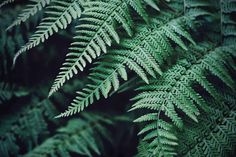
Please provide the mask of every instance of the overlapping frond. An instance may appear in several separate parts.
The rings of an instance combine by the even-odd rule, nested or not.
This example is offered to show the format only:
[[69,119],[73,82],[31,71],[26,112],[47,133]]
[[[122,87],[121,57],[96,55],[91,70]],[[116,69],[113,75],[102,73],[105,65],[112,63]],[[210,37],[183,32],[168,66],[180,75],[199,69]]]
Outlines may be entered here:
[[50,156],[57,156],[55,155],[66,157],[70,157],[69,151],[70,152],[71,152],[85,156],[89,156],[91,157],[95,155],[93,154],[98,154],[98,156],[101,152],[100,146],[100,142],[101,138],[109,138],[108,135],[109,135],[109,131],[106,127],[106,125],[112,125],[113,123],[112,121],[103,116],[96,114],[90,114],[86,113],[88,114],[82,114],[83,118],[70,120],[66,126],[59,129],[55,135],[47,140],[30,152],[27,154],[23,156],[28,157],[30,157],[35,156],[33,157]]
[[[206,156],[213,157],[218,156],[225,157],[232,153],[233,149],[236,144],[235,136],[236,134],[236,124],[235,117],[236,119],[235,97],[232,99],[232,92],[231,96],[223,94],[224,96],[224,101],[220,102],[212,101],[211,105],[215,111],[209,114],[205,114],[199,117],[199,124],[188,122],[187,125],[181,133],[180,131],[179,140],[183,141],[178,150],[180,156],[189,157],[197,157]],[[225,107],[220,110],[214,109],[214,106],[219,106],[219,103]],[[227,99],[230,98],[230,100]]]
[[[209,47],[210,43],[207,47],[203,49],[204,45],[194,48],[192,48],[188,54],[187,58],[180,61],[172,68],[167,71],[159,80],[152,80],[149,85],[145,84],[138,89],[141,92],[134,98],[135,102],[130,111],[147,109],[151,111],[134,121],[141,122],[149,122],[140,133],[147,129],[147,136],[154,135],[149,138],[151,149],[161,149],[156,153],[162,153],[163,150],[166,154],[175,153],[173,146],[177,144],[172,142],[170,137],[169,143],[162,143],[162,138],[158,138],[159,132],[163,131],[163,128],[159,126],[160,122],[170,120],[176,126],[183,129],[183,115],[181,116],[180,112],[185,113],[186,116],[197,122],[197,116],[200,114],[199,107],[208,112],[209,107],[208,103],[204,99],[202,95],[193,88],[193,82],[198,83],[203,88],[217,101],[222,101],[223,97],[218,93],[211,82],[207,78],[207,74],[211,74],[216,76],[232,89],[235,89],[235,83],[232,79],[227,71],[227,66],[231,66],[232,61],[235,56],[235,46],[219,47],[213,50]],[[167,135],[169,131],[164,131]],[[154,148],[152,143],[156,144]],[[163,147],[163,149],[159,148]]]
[[30,3],[32,4],[28,4],[25,9],[23,9],[21,14],[19,14],[19,15],[15,21],[7,28],[7,30],[10,29],[15,26],[21,24],[21,23],[26,21],[27,19],[36,14],[52,1],[53,0],[30,0]]
[[2,157],[20,156],[19,155],[21,152],[23,146],[28,151],[31,149],[32,145],[37,145],[39,142],[39,137],[47,132],[47,121],[53,122],[53,118],[57,112],[55,108],[49,100],[45,100],[41,102],[38,102],[32,101],[32,107],[28,106],[22,110],[18,110],[18,112],[14,113],[14,117],[8,116],[6,117],[2,116],[0,122],[1,123],[0,130],[0,153]]
[[69,24],[75,19],[81,16],[82,8],[81,10],[81,5],[79,0],[74,0],[64,1],[56,0],[47,7],[46,16],[42,21],[37,28],[38,30],[33,34],[29,40],[30,41],[20,49],[16,54],[14,58],[13,63],[14,64],[19,55],[24,52],[38,45],[46,40],[52,35],[56,32],[57,32],[61,29],[65,29],[67,26]]
[[101,92],[105,98],[111,90],[112,85],[116,91],[119,86],[118,74],[125,80],[127,79],[125,67],[135,72],[139,76],[147,83],[149,82],[147,75],[149,74],[155,78],[158,74],[162,74],[160,67],[166,59],[170,56],[173,51],[170,42],[172,41],[184,49],[187,49],[182,39],[177,35],[180,35],[194,43],[189,35],[185,29],[188,28],[183,26],[189,25],[187,17],[180,17],[169,21],[165,21],[168,16],[168,14],[157,20],[163,20],[162,22],[158,22],[152,27],[144,27],[141,25],[138,29],[140,33],[131,40],[125,40],[121,44],[124,48],[120,50],[116,50],[112,51],[104,57],[105,59],[98,64],[102,65],[94,67],[95,71],[89,77],[92,83],[83,89],[74,100],[73,102],[66,111],[57,117],[62,117],[71,115],[77,113],[81,111],[90,104],[94,103],[94,98],[100,99]]
[[70,53],[67,54],[67,58],[51,89],[49,93],[49,96],[55,92],[68,80],[80,71],[83,71],[86,66],[87,62],[90,63],[102,54],[107,52],[107,46],[111,46],[112,40],[119,44],[120,38],[118,34],[115,26],[117,23],[122,26],[127,33],[131,36],[132,34],[133,21],[130,15],[129,7],[131,6],[135,11],[147,21],[147,16],[145,11],[142,5],[140,0],[110,0],[105,2],[97,1],[93,1],[86,3],[86,8],[82,15],[82,18],[80,19],[80,23],[76,28],[77,35],[74,37],[74,41],[71,45],[70,49]]

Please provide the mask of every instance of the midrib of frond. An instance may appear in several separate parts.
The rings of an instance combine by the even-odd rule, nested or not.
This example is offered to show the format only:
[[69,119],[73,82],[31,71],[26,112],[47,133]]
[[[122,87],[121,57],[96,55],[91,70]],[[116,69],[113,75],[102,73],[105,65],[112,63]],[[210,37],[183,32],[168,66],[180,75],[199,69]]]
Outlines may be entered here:
[[[59,79],[57,79],[55,83],[52,87],[49,93],[49,97],[59,89],[66,81],[73,77],[74,76],[69,74],[73,73],[77,74],[77,69],[80,69],[78,70],[83,71],[83,68],[85,68],[80,65],[80,61],[84,58],[83,57],[87,55],[87,53],[88,49],[89,49],[96,38],[99,37],[98,34],[100,34],[103,28],[109,20],[123,4],[124,4],[128,3],[123,0],[120,0],[120,4],[116,6],[119,6],[112,9],[114,10],[111,10],[110,14],[108,14],[107,19],[103,21],[102,25],[99,26],[98,30],[94,34],[89,42],[79,57],[67,71],[62,75],[60,75]],[[105,54],[106,52],[102,50],[104,49],[101,49]],[[77,66],[79,67],[81,68],[77,68]]]
[[21,24],[19,23],[24,22],[31,16],[32,16],[38,12],[36,11],[39,11],[44,7],[50,3],[50,2],[54,0],[38,0],[38,2],[36,1],[32,1],[36,3],[37,4],[31,4],[26,6],[30,8],[27,8],[22,11],[24,12],[22,13],[21,13],[15,21],[9,26],[8,26],[6,30],[8,30],[15,26]]
[[[72,7],[78,3],[78,0],[73,0],[73,2],[69,5],[70,6],[64,9],[62,14],[58,17],[60,18],[56,18],[56,21],[52,22],[54,23],[48,22],[47,23],[46,31],[45,29],[44,31],[40,30],[36,31],[36,37],[35,36],[24,46],[15,54],[13,61],[13,65],[15,65],[16,60],[20,54],[24,52],[33,47],[37,46],[40,42],[40,41],[42,42],[50,36],[52,36],[50,35],[54,33],[52,33],[54,29],[53,29],[56,24],[56,23],[60,22],[60,20],[64,18],[62,17],[66,15],[66,14],[71,8]],[[45,26],[41,26],[44,28],[45,28]],[[37,34],[38,32],[41,34]],[[47,25],[50,24],[49,26]],[[41,27],[40,25],[39,28]],[[61,23],[63,23],[62,21]],[[62,27],[64,27],[63,25]]]
[[101,88],[104,84],[106,82],[110,80],[113,75],[113,74],[117,73],[117,72],[120,68],[124,68],[123,67],[124,60],[123,63],[119,64],[118,67],[117,67],[110,73],[106,79],[99,83],[99,85],[95,88],[94,88],[90,94],[85,97],[84,97],[82,101],[81,99],[79,104],[74,104],[73,106],[73,102],[70,107],[69,105],[69,109],[63,113],[59,114],[61,115],[56,116],[56,118],[64,117],[70,115],[72,113],[74,113],[78,111],[78,107],[80,111],[81,110],[80,107],[82,104],[82,107],[89,98],[94,96],[97,90],[101,89]]

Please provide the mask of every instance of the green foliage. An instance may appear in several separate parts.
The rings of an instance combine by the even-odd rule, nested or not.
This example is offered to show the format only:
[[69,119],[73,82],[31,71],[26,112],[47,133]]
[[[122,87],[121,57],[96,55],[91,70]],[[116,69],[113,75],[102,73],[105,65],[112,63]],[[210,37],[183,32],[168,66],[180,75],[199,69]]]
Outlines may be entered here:
[[47,15],[43,19],[41,23],[37,26],[38,30],[31,36],[29,40],[16,54],[13,61],[13,65],[14,65],[17,58],[20,54],[38,45],[42,42],[43,42],[51,36],[56,32],[57,32],[61,29],[66,29],[67,25],[71,23],[73,19],[80,17],[81,13],[81,9],[80,2],[77,1],[79,0],[72,0],[67,2],[65,1],[56,0],[48,6],[46,11]]
[[235,15],[236,9],[236,2],[232,0],[221,0],[220,3],[221,21],[221,27],[222,41],[226,44],[234,44],[236,41],[236,30],[235,21],[233,16]]
[[0,3],[0,8],[10,3],[12,3],[16,0],[4,0],[4,1]]
[[[124,48],[120,50],[115,50],[104,56],[102,61],[98,62],[96,67],[92,69],[92,72],[89,77],[92,83],[87,85],[81,92],[76,92],[80,95],[76,97],[71,105],[67,110],[58,117],[64,116],[68,116],[76,113],[81,111],[90,104],[94,103],[94,98],[99,99],[101,94],[106,98],[112,87],[116,91],[119,87],[119,81],[118,77],[119,75],[125,80],[127,80],[127,74],[126,70],[127,68],[135,72],[147,83],[149,82],[146,74],[149,74],[155,78],[156,74],[162,74],[162,72],[159,65],[163,63],[170,54],[172,50],[170,43],[170,41],[173,41],[184,49],[186,49],[184,42],[177,36],[180,35],[184,37],[194,43],[189,35],[186,30],[190,22],[187,17],[180,17],[173,20],[172,19],[171,15],[168,14],[156,19],[158,22],[151,28],[141,25],[137,28],[140,33],[130,40],[125,40],[120,44]],[[165,22],[166,18],[171,20]],[[127,44],[132,43],[134,44]]]
[[220,156],[222,157],[230,155],[230,151],[236,143],[235,136],[236,131],[235,124],[235,118],[236,114],[235,109],[235,99],[234,95],[226,93],[220,93],[225,97],[224,101],[220,102],[224,105],[224,108],[219,109],[221,110],[214,109],[215,106],[219,106],[218,102],[214,101],[210,101],[213,108],[211,114],[204,114],[198,118],[200,122],[198,124],[189,122],[187,124],[183,131],[179,135],[180,141],[183,141],[183,144],[179,146],[179,154],[182,156],[207,156],[205,155],[212,156]]
[[7,30],[26,21],[29,17],[34,15],[44,8],[47,5],[52,1],[50,0],[30,0],[32,1],[31,3],[33,4],[28,4],[26,7],[13,23],[7,28]]
[[[236,12],[236,2],[232,0],[129,0],[31,0],[26,6],[17,3],[19,9],[1,8],[0,19],[7,21],[0,24],[1,31],[0,56],[0,76],[4,82],[16,82],[26,88],[15,88],[4,83],[0,84],[1,121],[0,132],[0,156],[6,157],[15,156],[37,157],[42,156],[133,156],[141,157],[206,156],[231,156],[236,144],[236,113],[235,103],[236,83],[236,57],[235,34],[236,20],[234,16]],[[11,72],[8,67],[12,60],[14,65],[19,55],[39,45],[47,40],[47,43],[36,50],[49,52],[29,55]],[[55,70],[64,58],[63,53],[70,42],[69,50],[48,95],[50,99],[45,98],[48,92],[48,84],[52,81],[51,74],[58,73]],[[35,22],[38,26],[25,45],[25,40],[34,28]],[[115,116],[122,113],[129,108],[129,115]],[[63,85],[77,75],[79,78],[74,79],[72,83]],[[14,1],[3,1],[0,6],[7,4]],[[44,16],[39,24],[40,15],[44,12]],[[29,76],[23,76],[23,68]],[[14,49],[19,49],[13,58]],[[122,154],[124,147],[133,147],[124,149],[126,155]],[[45,69],[39,70],[41,63]],[[77,95],[73,100],[75,88]],[[61,87],[63,92],[56,93]],[[87,110],[100,111],[96,112],[86,112]],[[101,111],[110,113],[101,115]],[[138,133],[134,132],[139,127]],[[66,106],[71,100],[71,104]],[[73,119],[68,118],[73,115]]]
[[48,119],[53,120],[52,118],[54,117],[57,112],[56,110],[50,101],[46,100],[41,102],[37,102],[37,100],[33,100],[31,103],[34,105],[29,105],[25,108],[21,110],[18,112],[16,112],[14,117],[6,116],[8,117],[1,117],[0,138],[0,148],[1,146],[0,152],[1,156],[5,157],[14,156],[18,155],[20,153],[19,151],[23,144],[24,144],[27,149],[27,150],[31,150],[33,146],[38,144],[38,141],[39,137],[46,133],[47,135],[47,125],[46,120]]
[[28,157],[32,157],[51,156],[55,156],[57,155],[63,157],[70,157],[69,151],[70,152],[74,152],[74,153],[92,157],[92,153],[101,154],[100,149],[98,144],[102,137],[103,138],[109,138],[109,134],[108,130],[103,126],[106,125],[112,125],[113,123],[112,121],[107,119],[107,117],[104,117],[97,114],[83,114],[82,117],[84,118],[70,120],[66,126],[58,129],[56,135],[52,136],[54,137],[49,138],[43,143],[35,148],[30,152],[27,154],[23,156]]
[[116,41],[116,43],[120,43],[120,38],[116,30],[117,24],[121,25],[130,36],[132,35],[132,30],[133,24],[132,19],[130,15],[129,6],[130,6],[147,22],[147,16],[141,4],[140,0],[110,0],[108,1],[100,2],[92,1],[85,4],[85,10],[82,14],[79,20],[80,22],[78,26],[76,26],[76,34],[70,48],[70,53],[67,54],[67,58],[65,62],[61,68],[61,71],[58,75],[49,93],[49,97],[60,88],[65,82],[71,78],[80,71],[83,71],[86,66],[87,62],[91,63],[95,59],[103,53],[107,53],[107,45],[111,47],[112,39]]
[[19,97],[24,96],[28,94],[29,93],[23,90],[18,90],[17,92],[17,89],[13,87],[12,88],[9,84],[5,83],[1,83],[0,81],[0,104],[1,104],[6,101],[11,99],[14,96]]
[[[205,44],[200,44],[196,47],[191,47],[190,53],[186,53],[189,55],[184,59],[179,61],[176,65],[171,68],[158,80],[155,79],[147,85],[145,84],[138,88],[139,94],[133,99],[137,102],[132,106],[131,110],[140,110],[147,109],[151,111],[135,120],[135,122],[148,122],[139,134],[148,133],[142,140],[150,140],[150,147],[157,152],[158,156],[173,154],[173,149],[172,147],[177,145],[176,141],[177,137],[172,132],[172,131],[169,120],[173,124],[179,128],[183,128],[183,120],[180,116],[179,112],[185,113],[185,115],[194,121],[198,123],[197,117],[200,113],[199,108],[208,111],[209,104],[204,100],[204,96],[193,88],[192,84],[198,84],[204,89],[216,100],[220,102],[224,99],[216,90],[212,84],[207,78],[207,75],[212,74],[222,80],[225,84],[234,89],[235,83],[227,72],[225,63],[233,61],[233,57],[235,57],[235,46],[218,47],[213,50],[209,43]],[[167,122],[166,119],[169,119]]]
[[211,4],[210,4],[211,2],[210,1],[200,0],[184,0],[184,10],[186,14],[191,15],[191,17],[195,17],[194,18],[202,16],[211,15],[209,11],[206,10],[206,8],[211,8]]

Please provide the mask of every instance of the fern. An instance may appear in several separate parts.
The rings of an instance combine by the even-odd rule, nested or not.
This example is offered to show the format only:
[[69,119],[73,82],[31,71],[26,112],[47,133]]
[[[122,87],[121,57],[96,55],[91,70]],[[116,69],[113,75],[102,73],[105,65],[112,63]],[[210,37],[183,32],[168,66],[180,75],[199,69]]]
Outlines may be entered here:
[[17,18],[10,26],[8,26],[7,30],[10,29],[15,26],[25,22],[26,20],[37,13],[39,13],[37,12],[43,9],[41,8],[43,8],[51,2],[51,0],[31,0],[31,3],[33,4],[28,4],[27,6]]
[[[1,156],[6,157],[15,156],[20,154],[20,151],[24,145],[27,150],[31,150],[33,145],[37,145],[38,143],[39,136],[45,134],[46,131],[47,133],[47,125],[46,120],[53,122],[53,118],[57,112],[51,102],[47,100],[40,102],[34,101],[30,103],[35,103],[33,106],[29,106],[21,110],[15,114],[14,113],[15,117],[12,118],[8,116],[8,117],[1,116],[1,124],[2,124],[0,128],[0,148],[1,146],[0,152]],[[20,146],[19,141],[21,141],[21,145]]]
[[92,114],[92,116],[89,114],[82,114],[83,118],[77,119],[73,119],[68,122],[67,126],[61,128],[57,131],[56,135],[46,140],[46,141],[24,156],[26,157],[30,157],[32,156],[36,157],[45,156],[52,156],[59,155],[65,157],[70,156],[69,152],[74,152],[74,153],[86,156],[90,156],[91,157],[95,153],[99,155],[100,153],[100,148],[99,144],[97,140],[103,137],[109,138],[108,137],[109,131],[106,129],[104,125],[109,125],[113,124],[113,122],[100,115]]
[[0,3],[0,8],[10,3],[12,3],[16,0],[4,0],[4,1]]
[[207,8],[211,8],[211,4],[210,4],[211,2],[210,1],[200,0],[184,0],[184,10],[185,14],[190,15],[191,15],[191,17],[195,18],[207,16],[211,15],[211,13],[205,9]]
[[[0,76],[3,81],[3,77],[9,75],[11,72],[10,67],[11,69],[12,62],[12,58],[13,58],[16,51],[18,49],[24,44],[27,42],[26,38],[30,36],[32,28],[33,27],[37,25],[42,16],[42,13],[39,13],[29,20],[22,23],[22,27],[15,27],[15,28],[8,31],[5,31],[5,30],[19,13],[22,8],[21,5],[20,7],[16,7],[9,9],[4,9],[0,14],[0,21],[4,21],[5,22],[1,22],[0,27],[0,58],[1,62],[0,69]],[[24,28],[25,31],[22,31],[21,28]]]
[[[33,93],[16,100],[18,90],[0,83],[0,103],[3,103],[0,121],[0,152],[2,157],[19,156],[130,156],[134,154],[138,157],[209,156],[230,156],[236,144],[235,129],[235,103],[236,83],[234,78],[236,73],[235,55],[235,0],[137,0],[30,0],[28,4],[22,9],[23,4],[15,3],[21,10],[17,18],[13,20],[19,9],[13,14],[8,7],[1,11],[0,19],[5,22],[0,23],[0,51],[1,65],[0,74],[4,81],[9,78],[7,82],[24,81]],[[13,65],[20,54],[44,42],[60,30],[67,28],[71,24],[70,28],[62,32],[56,39],[61,39],[63,43],[71,42],[67,56],[49,92],[52,101],[45,99],[42,103],[38,103],[48,92],[46,87],[32,86],[40,82],[45,84],[50,76],[48,72],[55,68],[58,62],[54,60],[50,63],[50,58],[63,59],[60,53],[52,48],[59,43],[50,40],[46,48],[50,47],[49,55],[26,57],[27,64],[23,63],[10,74],[6,74],[12,54],[19,45],[23,45],[16,53]],[[98,100],[112,96],[116,93],[121,93],[116,97],[111,97],[112,108],[106,108],[106,102],[91,110],[108,110],[112,117],[94,113],[82,113],[80,118],[68,119],[67,125],[64,125],[65,119],[53,119],[54,116],[60,113],[57,118],[70,116],[80,112]],[[34,70],[35,62],[38,58],[45,60],[43,64],[46,70],[42,70],[47,77],[40,79],[31,76],[28,80],[19,75],[23,68],[25,72]],[[36,31],[25,45],[24,41],[27,37],[32,26],[32,20],[38,21],[37,16],[44,12],[44,7],[46,14],[37,27]],[[60,109],[66,108],[65,104],[69,101],[75,88],[79,88],[76,97],[63,113]],[[124,112],[125,108],[130,108],[129,116],[113,117],[118,112]],[[66,86],[64,84],[78,74],[80,79]],[[131,151],[138,141],[138,152]],[[109,152],[103,151],[103,144],[108,145]],[[120,149],[128,146],[128,151],[124,153]],[[66,89],[60,93],[56,93],[62,86]],[[0,7],[13,1],[5,0]],[[129,99],[133,97],[133,105],[129,106]],[[140,128],[137,141],[136,132],[136,127]],[[111,127],[114,136],[109,136]],[[45,51],[45,47],[40,47],[39,51]],[[90,69],[89,74],[81,72]],[[25,24],[20,27],[12,27],[20,24]],[[66,48],[60,45],[61,50]],[[11,115],[5,114],[7,110]],[[123,98],[119,97],[127,93]],[[115,128],[110,126],[116,124]],[[9,31],[4,31],[8,27]],[[113,121],[118,120],[118,124]],[[126,121],[124,125],[122,121]]]
[[16,54],[13,61],[13,65],[14,65],[16,60],[20,54],[38,45],[42,42],[43,42],[56,32],[61,29],[65,29],[67,26],[69,24],[75,19],[81,16],[81,5],[79,1],[77,0],[71,0],[67,2],[65,1],[56,0],[47,7],[48,10],[46,11],[47,15],[42,21],[37,28],[39,29],[32,35],[32,37],[28,40],[30,41],[20,49]]
[[235,38],[236,34],[236,29],[235,24],[236,22],[234,18],[233,20],[233,16],[236,10],[236,2],[232,0],[222,0],[220,1],[220,5],[221,11],[220,9],[221,15],[221,28],[222,42],[226,44],[232,44],[236,42]]
[[[183,119],[178,112],[179,110],[194,121],[198,123],[197,117],[199,114],[199,107],[207,111],[209,110],[209,106],[200,93],[196,92],[194,88],[191,86],[193,82],[197,82],[201,86],[216,100],[220,101],[224,98],[218,94],[212,83],[207,80],[205,73],[207,71],[221,79],[225,84],[234,89],[235,85],[233,80],[228,76],[230,76],[225,69],[226,67],[227,60],[232,60],[234,55],[235,47],[220,47],[208,52],[204,54],[207,49],[201,49],[205,45],[201,45],[199,49],[198,47],[189,54],[188,58],[178,62],[175,66],[167,71],[160,80],[154,80],[148,85],[144,85],[139,88],[140,93],[133,99],[137,102],[132,106],[131,111],[139,109],[147,109],[151,111],[134,121],[137,122],[146,122],[148,123],[139,134],[147,133],[143,140],[150,140],[149,148],[152,149],[157,150],[157,156],[162,156],[166,154],[175,154],[174,147],[177,143],[173,141],[177,139],[172,133],[168,131],[172,129],[166,128],[165,116],[166,117],[171,120],[174,125],[180,128],[183,128]],[[198,55],[203,54],[200,58],[195,57],[194,53]]]
[[[157,25],[152,28],[146,28],[141,26],[137,29],[141,32],[131,40],[127,40],[122,43],[123,47],[129,50],[117,50],[112,52],[105,57],[104,61],[100,62],[101,65],[94,68],[95,69],[89,77],[92,83],[87,86],[82,92],[76,92],[80,95],[76,97],[71,105],[68,110],[58,116],[58,117],[67,116],[77,113],[81,111],[90,104],[94,103],[94,97],[100,100],[100,92],[106,98],[111,89],[112,85],[115,91],[118,89],[119,85],[118,74],[125,80],[127,80],[126,67],[135,72],[147,83],[149,82],[147,76],[149,74],[154,77],[156,77],[156,73],[162,74],[159,64],[162,64],[165,59],[171,54],[172,48],[170,44],[170,40],[173,41],[184,49],[187,49],[181,38],[178,37],[179,34],[186,38],[194,43],[191,38],[189,34],[183,29],[185,25],[188,25],[188,17],[181,17],[176,19],[161,23],[157,23]],[[165,20],[165,14],[162,20]],[[130,45],[126,43],[135,43]],[[109,63],[105,61],[108,59]]]
[[[184,141],[182,145],[178,148],[180,156],[189,156],[193,157],[204,156],[222,156],[220,157],[228,156],[236,143],[235,139],[236,127],[235,129],[236,124],[235,117],[235,98],[232,98],[232,92],[229,96],[224,94],[224,101],[220,102],[225,105],[221,110],[217,110],[213,108],[213,112],[209,115],[208,113],[204,115],[199,118],[200,122],[199,124],[195,124],[188,122],[183,132],[180,133],[179,138],[180,136],[180,141]],[[213,101],[211,106],[213,107],[219,105],[218,102]]]
[[71,52],[67,54],[67,58],[51,89],[48,96],[50,96],[60,88],[65,82],[71,78],[80,71],[83,71],[85,67],[87,62],[91,63],[93,59],[95,59],[103,53],[107,53],[107,45],[111,47],[112,39],[114,39],[117,43],[121,42],[119,36],[116,30],[115,23],[116,22],[122,25],[126,32],[131,36],[133,23],[130,15],[129,6],[131,6],[136,12],[141,15],[146,22],[147,20],[147,16],[141,4],[140,0],[111,0],[106,2],[94,1],[86,3],[85,10],[82,14],[81,22],[76,28],[77,35],[74,38],[75,41],[71,44],[70,50]]

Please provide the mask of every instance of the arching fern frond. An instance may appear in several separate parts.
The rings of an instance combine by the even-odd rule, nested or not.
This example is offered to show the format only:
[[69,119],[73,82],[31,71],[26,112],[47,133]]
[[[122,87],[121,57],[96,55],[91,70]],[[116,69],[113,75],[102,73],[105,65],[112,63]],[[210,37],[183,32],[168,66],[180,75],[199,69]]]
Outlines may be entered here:
[[56,0],[47,7],[46,16],[42,21],[37,28],[38,30],[33,34],[29,40],[30,41],[20,49],[16,54],[13,61],[13,65],[14,65],[16,60],[20,54],[38,45],[46,40],[52,35],[56,32],[61,29],[65,29],[67,26],[69,24],[75,19],[81,16],[81,5],[79,0],[74,0],[64,1]]
[[151,111],[134,121],[137,122],[148,122],[140,133],[146,132],[147,135],[143,138],[148,140],[150,145],[150,149],[154,150],[157,149],[157,155],[161,156],[166,153],[168,154],[175,153],[174,148],[176,144],[171,140],[175,140],[173,134],[165,130],[164,133],[166,133],[164,137],[168,139],[168,143],[165,143],[166,139],[162,139],[161,134],[163,131],[164,127],[160,125],[164,122],[170,123],[169,119],[176,127],[183,128],[183,116],[180,116],[179,111],[183,112],[188,117],[197,122],[197,117],[200,113],[199,108],[208,111],[209,107],[208,103],[204,100],[203,96],[193,88],[193,82],[198,83],[203,88],[216,100],[221,101],[223,98],[216,90],[211,82],[207,79],[206,72],[215,75],[227,85],[233,89],[235,88],[234,82],[227,71],[225,66],[231,66],[227,62],[232,60],[235,55],[235,46],[227,47],[219,47],[213,50],[210,47],[203,49],[204,45],[202,45],[197,48],[192,48],[187,58],[180,61],[172,68],[167,71],[161,78],[160,80],[152,80],[149,85],[143,84],[138,90],[141,92],[133,99],[137,102],[132,106],[131,111],[136,110],[141,110],[146,109]]
[[102,54],[107,52],[107,45],[111,47],[112,40],[115,40],[117,44],[120,42],[120,38],[117,32],[115,25],[117,23],[123,27],[127,33],[131,36],[133,23],[132,19],[130,15],[129,6],[130,6],[141,16],[147,21],[147,16],[142,5],[140,0],[111,0],[103,2],[97,1],[93,1],[86,3],[86,8],[82,15],[80,22],[81,22],[76,28],[77,35],[74,37],[74,41],[71,45],[70,49],[70,53],[67,54],[67,58],[60,72],[55,80],[53,85],[49,93],[49,96],[58,90],[65,82],[71,78],[80,71],[83,71],[86,66],[87,62],[91,63],[91,62]]
[[100,142],[97,140],[101,140],[101,138],[108,138],[107,136],[109,135],[109,131],[106,127],[106,125],[112,125],[113,123],[108,117],[104,117],[100,115],[96,114],[82,114],[83,118],[70,120],[66,126],[58,129],[57,133],[53,137],[49,138],[40,145],[30,152],[27,154],[23,156],[26,157],[30,157],[35,156],[33,157],[50,156],[54,156],[56,155],[65,157],[66,156],[70,157],[70,153],[68,152],[71,152],[85,156],[89,156],[91,157],[95,154],[101,155],[100,148]]
[[31,4],[28,4],[24,10],[23,9],[21,14],[19,14],[19,15],[15,21],[7,28],[7,30],[12,28],[13,27],[22,23],[23,22],[24,22],[30,17],[34,15],[39,11],[41,10],[53,0],[30,0],[31,2]]
[[[118,74],[125,80],[127,80],[127,75],[124,66],[133,71],[139,76],[147,83],[149,82],[148,80],[147,73],[155,78],[157,74],[162,74],[160,67],[162,64],[172,52],[172,47],[170,43],[171,39],[173,41],[181,47],[185,49],[187,48],[181,38],[178,36],[179,34],[193,42],[190,36],[185,29],[188,27],[183,27],[188,25],[186,17],[180,17],[173,20],[167,21],[163,21],[163,23],[159,23],[151,28],[142,26],[138,27],[140,33],[132,39],[123,41],[121,44],[126,49],[120,50],[115,50],[111,52],[105,56],[103,61],[99,62],[99,65],[94,68],[95,69],[89,77],[92,82],[86,86],[81,92],[77,92],[78,96],[76,97],[71,105],[65,112],[60,114],[58,117],[62,117],[71,115],[77,113],[81,111],[90,104],[94,103],[94,98],[100,99],[100,93],[105,97],[107,97],[113,86],[116,91],[119,86]],[[165,15],[162,20],[166,20]]]

